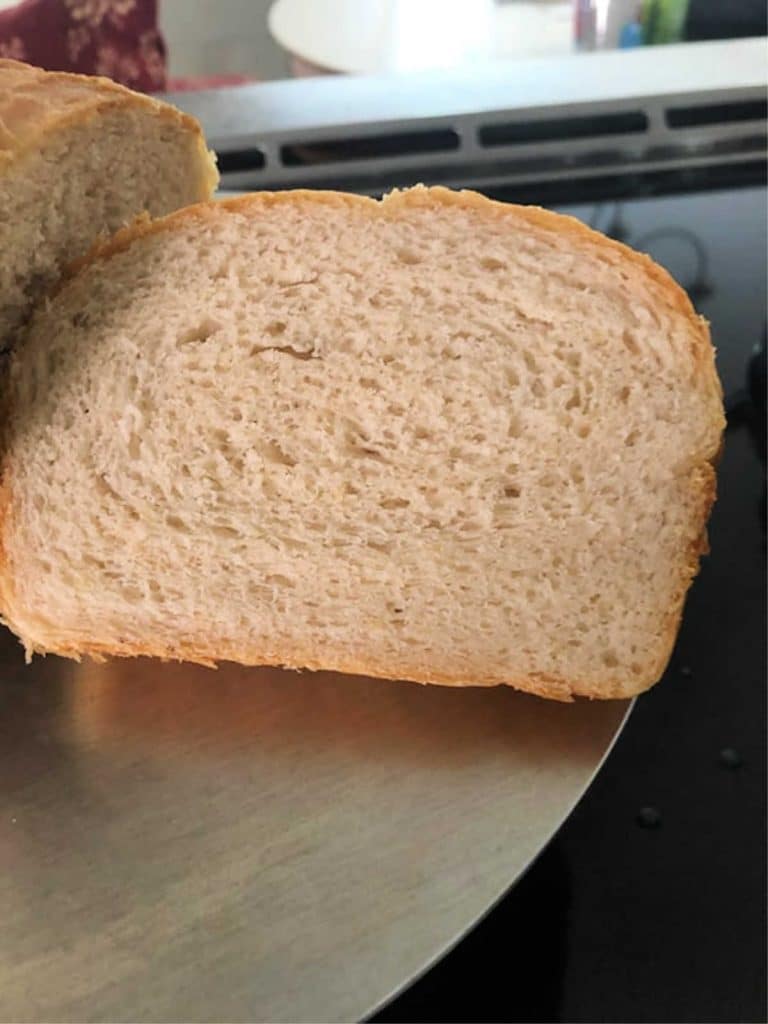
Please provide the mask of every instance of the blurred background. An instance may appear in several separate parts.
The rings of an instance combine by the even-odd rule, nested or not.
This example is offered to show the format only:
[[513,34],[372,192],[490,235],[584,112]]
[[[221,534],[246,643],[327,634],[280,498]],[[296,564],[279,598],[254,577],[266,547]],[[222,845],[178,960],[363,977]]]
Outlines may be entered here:
[[590,50],[765,35],[767,6],[760,0],[607,0],[0,0],[0,56],[26,60],[49,69],[102,74],[144,91],[207,87],[322,73],[383,74],[477,66],[485,62],[537,56],[561,56]]

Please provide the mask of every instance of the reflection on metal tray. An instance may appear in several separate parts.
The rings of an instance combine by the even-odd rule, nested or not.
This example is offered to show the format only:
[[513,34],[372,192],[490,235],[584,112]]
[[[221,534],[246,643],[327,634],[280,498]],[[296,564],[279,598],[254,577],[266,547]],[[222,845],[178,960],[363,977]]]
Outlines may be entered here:
[[0,1013],[5,1020],[258,1021],[358,1020],[418,972],[464,932],[530,863],[580,797],[620,729],[627,703],[558,705],[508,691],[446,689],[331,675],[224,667],[218,670],[134,660],[78,665],[49,656],[25,668],[18,644],[3,637],[0,734],[2,791]]

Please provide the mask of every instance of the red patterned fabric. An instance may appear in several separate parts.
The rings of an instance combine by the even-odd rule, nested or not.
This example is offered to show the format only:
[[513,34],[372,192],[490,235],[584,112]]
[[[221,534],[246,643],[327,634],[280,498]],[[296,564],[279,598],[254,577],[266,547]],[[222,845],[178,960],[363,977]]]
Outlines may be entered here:
[[221,74],[217,75],[171,77],[167,79],[167,92],[202,90],[229,87],[252,83],[259,80],[253,76],[240,74]]
[[157,0],[23,0],[13,8],[0,10],[0,56],[28,62],[44,69],[103,75],[132,88],[145,92],[163,91],[166,86],[166,47],[157,25]]

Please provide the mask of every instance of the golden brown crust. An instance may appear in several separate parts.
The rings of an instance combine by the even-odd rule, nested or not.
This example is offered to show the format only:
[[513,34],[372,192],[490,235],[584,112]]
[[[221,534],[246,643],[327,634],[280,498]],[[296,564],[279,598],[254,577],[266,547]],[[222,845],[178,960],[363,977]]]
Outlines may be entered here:
[[213,158],[208,154],[200,125],[195,118],[162,101],[137,93],[106,78],[47,71],[17,61],[0,59],[0,170],[41,145],[51,132],[58,132],[77,123],[84,123],[112,108],[126,107],[144,111],[196,136],[202,156],[206,156],[208,164],[208,191],[212,192],[218,180]]
[[195,220],[206,220],[234,213],[257,213],[260,206],[314,203],[355,208],[371,216],[396,216],[400,208],[457,206],[489,216],[513,216],[540,230],[565,238],[572,246],[599,251],[608,260],[621,261],[642,275],[659,302],[688,323],[696,386],[713,398],[712,447],[691,470],[692,512],[688,547],[681,553],[678,587],[666,616],[665,634],[657,661],[642,678],[609,680],[563,679],[539,672],[523,677],[474,676],[471,680],[455,674],[427,671],[419,665],[382,666],[339,652],[337,656],[298,649],[276,652],[248,648],[226,650],[202,644],[151,642],[99,643],[80,636],[76,643],[57,634],[56,627],[46,623],[45,640],[24,629],[14,603],[12,572],[2,550],[10,526],[13,503],[7,469],[0,498],[0,612],[31,650],[73,657],[148,656],[189,661],[212,666],[218,661],[236,661],[246,665],[279,665],[292,668],[322,669],[386,678],[405,678],[422,683],[489,686],[504,684],[555,700],[570,701],[575,695],[596,698],[625,698],[651,687],[664,671],[674,644],[688,587],[699,568],[699,558],[706,548],[706,524],[716,491],[714,466],[724,425],[720,384],[715,371],[707,324],[695,312],[685,292],[651,259],[597,233],[577,220],[537,208],[496,203],[474,192],[452,192],[443,188],[418,188],[389,194],[383,201],[342,193],[301,190],[278,193],[256,193],[213,203],[200,203],[154,221],[142,217],[104,243],[97,244],[72,272],[111,258],[142,238],[182,227]]

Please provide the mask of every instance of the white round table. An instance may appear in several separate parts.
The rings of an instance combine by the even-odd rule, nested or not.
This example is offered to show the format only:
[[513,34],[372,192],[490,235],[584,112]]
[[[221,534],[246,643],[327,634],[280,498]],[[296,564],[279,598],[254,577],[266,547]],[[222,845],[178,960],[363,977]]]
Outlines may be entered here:
[[572,52],[572,5],[566,0],[518,0],[511,2],[488,0],[275,0],[268,14],[269,30],[277,42],[292,56],[294,74],[333,72],[377,74],[443,69],[508,58],[567,54]]

